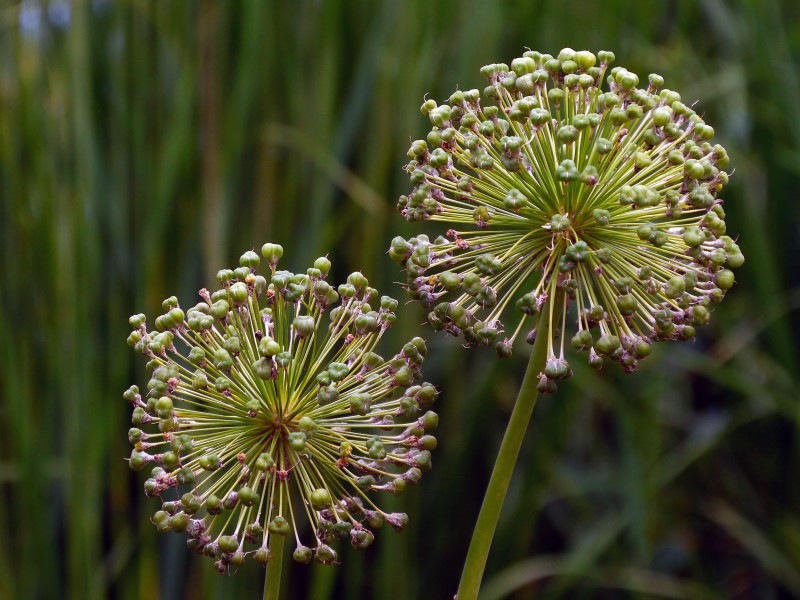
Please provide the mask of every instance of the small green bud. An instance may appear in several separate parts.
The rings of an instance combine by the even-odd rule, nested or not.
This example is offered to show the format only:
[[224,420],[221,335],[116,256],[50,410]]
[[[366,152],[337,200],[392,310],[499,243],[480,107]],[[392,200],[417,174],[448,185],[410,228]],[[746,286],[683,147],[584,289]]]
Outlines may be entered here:
[[664,288],[664,292],[667,297],[673,299],[679,298],[685,292],[685,281],[683,277],[679,275],[675,275],[666,282]]
[[239,262],[240,266],[249,268],[250,269],[254,269],[258,267],[260,263],[260,257],[253,251],[246,251],[240,258]]
[[270,470],[274,465],[274,459],[270,453],[261,453],[255,463],[255,469],[264,472]]
[[295,431],[288,434],[287,438],[290,446],[294,451],[299,452],[303,451],[305,449],[307,438],[307,433],[300,431]]
[[338,561],[338,556],[336,552],[329,546],[324,544],[321,544],[316,548],[315,557],[317,561],[323,564],[332,564]]
[[221,501],[216,495],[212,494],[206,498],[205,503],[205,508],[208,513],[212,515],[220,514],[222,512]]
[[223,371],[227,371],[232,368],[233,364],[233,360],[229,352],[223,348],[217,348],[214,353],[214,364],[218,370]]
[[294,550],[293,555],[293,559],[297,562],[304,564],[308,564],[311,560],[313,556],[313,552],[310,547],[305,546],[301,545]]
[[331,506],[332,500],[330,492],[325,488],[317,488],[311,492],[309,499],[312,507],[316,510],[322,510]]
[[438,428],[439,419],[438,414],[432,411],[427,411],[418,421],[425,430],[434,429]]
[[288,535],[291,531],[289,524],[285,518],[281,516],[276,516],[269,522],[268,527],[269,532],[274,534],[283,535]]
[[176,532],[181,532],[185,531],[189,523],[190,519],[189,515],[184,512],[179,512],[171,517],[169,521],[169,525],[172,530]]
[[129,461],[129,466],[131,470],[138,471],[142,470],[151,460],[151,457],[147,454],[134,449],[131,453]]
[[239,499],[241,503],[245,506],[252,506],[257,503],[259,499],[259,495],[251,488],[247,486],[242,486],[238,491]]
[[573,143],[577,140],[579,136],[579,132],[577,128],[571,125],[566,125],[559,128],[556,135],[557,141],[562,144],[566,144],[568,145]]
[[353,395],[350,399],[350,410],[355,414],[364,416],[369,413],[373,398],[369,393],[364,392],[360,392]]
[[705,240],[705,235],[699,227],[695,226],[689,226],[684,231],[682,238],[685,243],[690,247],[696,247],[701,245]]
[[282,349],[279,343],[269,337],[265,336],[259,342],[259,354],[264,357],[272,357],[280,353]]
[[735,281],[735,277],[733,272],[727,269],[722,269],[715,274],[714,279],[715,283],[721,290],[726,291],[732,287],[733,287]]
[[602,335],[595,344],[595,347],[600,354],[607,355],[612,353],[620,347],[620,341],[618,337],[613,335]]
[[564,231],[570,227],[571,223],[570,219],[566,215],[556,214],[551,217],[551,230],[557,232]]
[[220,550],[225,553],[231,553],[235,551],[239,546],[238,539],[234,536],[228,535],[224,535],[219,538],[218,542]]
[[277,244],[267,243],[262,246],[261,252],[264,258],[268,261],[270,268],[274,268],[283,254],[283,247]]

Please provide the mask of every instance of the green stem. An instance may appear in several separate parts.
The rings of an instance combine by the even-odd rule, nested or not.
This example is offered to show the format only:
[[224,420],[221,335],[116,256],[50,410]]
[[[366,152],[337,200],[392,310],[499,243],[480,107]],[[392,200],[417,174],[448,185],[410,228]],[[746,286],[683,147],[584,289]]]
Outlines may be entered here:
[[270,559],[267,567],[267,571],[264,589],[263,600],[279,600],[284,550],[286,544],[284,535],[272,534],[269,544]]
[[[544,369],[547,358],[548,342],[553,324],[558,324],[563,306],[563,292],[559,287],[554,296],[542,309],[537,328],[536,338],[521,387],[500,448],[475,527],[465,562],[457,594],[457,600],[475,600],[478,596],[480,586],[494,534],[520,449],[538,397],[537,385],[539,373]],[[550,302],[554,302],[550,313]]]

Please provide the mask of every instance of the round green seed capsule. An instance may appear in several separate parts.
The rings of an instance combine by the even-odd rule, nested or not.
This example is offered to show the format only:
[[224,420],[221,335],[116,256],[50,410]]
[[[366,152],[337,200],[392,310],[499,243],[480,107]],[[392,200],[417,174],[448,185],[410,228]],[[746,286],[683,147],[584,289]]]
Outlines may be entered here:
[[184,512],[179,512],[172,516],[169,521],[169,525],[172,530],[176,532],[180,532],[185,531],[190,521],[190,517]]
[[714,279],[715,283],[721,290],[726,291],[732,287],[733,287],[735,281],[735,277],[733,272],[727,269],[722,269],[715,274]]
[[267,243],[262,246],[261,252],[264,258],[269,262],[270,266],[276,265],[278,261],[283,255],[283,247],[277,244]]
[[679,275],[675,275],[666,282],[664,286],[664,292],[667,297],[671,299],[677,299],[685,292],[685,278]]
[[231,553],[237,550],[239,546],[238,540],[235,536],[229,535],[225,535],[220,537],[218,541],[219,549],[223,552],[227,553]]
[[294,550],[293,555],[293,559],[297,562],[304,564],[308,564],[311,560],[313,556],[313,552],[310,547],[305,546],[301,545]]
[[696,247],[701,245],[705,240],[705,235],[699,227],[695,226],[688,226],[685,230],[682,236],[683,241],[690,247]]
[[274,459],[270,453],[261,453],[255,463],[256,470],[262,471],[266,471],[270,469],[274,466]]
[[616,303],[617,307],[622,315],[626,316],[631,315],[635,312],[637,304],[635,297],[631,294],[624,294],[616,297]]
[[595,347],[600,354],[607,355],[612,353],[620,347],[620,341],[618,337],[613,335],[602,335],[595,344]]
[[131,470],[138,471],[142,470],[150,461],[151,457],[145,453],[134,449],[131,453],[129,461],[129,466]]
[[269,522],[268,527],[269,532],[274,534],[283,535],[288,535],[291,531],[288,521],[282,516],[276,516]]
[[430,451],[434,450],[437,446],[437,440],[434,436],[430,435],[424,435],[418,439],[418,445],[422,448]]
[[588,51],[583,50],[575,53],[574,59],[577,64],[581,70],[586,70],[592,67],[596,64],[597,57],[592,53]]
[[646,358],[648,356],[652,353],[652,345],[646,341],[641,339],[636,342],[634,349],[634,356],[638,359]]
[[323,488],[316,489],[310,494],[309,499],[312,506],[315,510],[322,510],[331,506],[332,499],[330,493],[327,489]]
[[177,454],[173,451],[169,451],[162,454],[161,459],[161,463],[164,469],[168,471],[172,471],[178,466],[179,462],[179,458]]
[[287,439],[289,444],[291,448],[297,452],[301,452],[305,449],[307,438],[307,433],[300,431],[295,431],[288,434]]
[[259,499],[259,495],[251,488],[247,486],[243,486],[238,490],[239,498],[240,502],[245,506],[252,506],[257,503]]

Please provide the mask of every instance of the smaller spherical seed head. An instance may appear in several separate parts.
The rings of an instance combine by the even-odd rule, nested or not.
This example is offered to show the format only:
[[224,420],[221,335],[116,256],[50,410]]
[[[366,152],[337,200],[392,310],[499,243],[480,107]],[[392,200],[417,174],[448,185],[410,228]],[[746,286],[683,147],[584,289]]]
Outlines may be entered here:
[[[557,58],[530,50],[510,64],[489,64],[481,70],[489,84],[481,94],[473,89],[452,94],[449,105],[427,100],[423,108],[433,127],[426,140],[412,142],[407,169],[413,188],[397,202],[399,211],[408,221],[441,221],[452,228],[432,241],[427,235],[393,239],[388,254],[406,270],[409,295],[430,310],[428,321],[435,328],[464,338],[467,346],[492,345],[500,357],[508,357],[517,336],[551,299],[564,299],[563,322],[553,326],[548,344],[550,370],[543,373],[542,391],[553,391],[553,380],[564,377],[564,335],[558,347],[553,331],[565,327],[569,306],[578,332],[570,336],[574,349],[589,352],[590,365],[601,366],[605,355],[617,361],[629,372],[649,353],[651,341],[692,339],[695,325],[708,322],[708,310],[734,283],[731,270],[745,262],[738,245],[726,232],[720,192],[727,183],[728,152],[709,142],[715,132],[673,91],[663,88],[663,77],[652,73],[643,89],[638,76],[622,67],[610,68],[614,53],[562,50]],[[506,328],[509,304],[515,304],[522,316],[516,326]]]
[[[414,338],[389,360],[375,353],[381,337],[394,321],[397,300],[377,294],[362,273],[353,273],[338,290],[324,280],[331,267],[327,258],[319,258],[305,275],[276,270],[283,251],[279,245],[265,244],[261,251],[270,271],[266,277],[256,273],[262,259],[252,250],[241,256],[239,269],[219,271],[220,290],[200,290],[201,301],[184,313],[175,297],[165,300],[154,332],[147,329],[144,314],[131,317],[133,348],[148,358],[151,377],[144,392],[132,385],[122,396],[133,406],[133,427],[127,433],[133,448],[128,462],[133,471],[152,467],[144,492],[163,501],[152,520],[160,532],[186,532],[190,549],[213,558],[221,573],[249,557],[261,564],[269,562],[269,536],[294,534],[298,545],[293,555],[298,562],[337,562],[337,554],[330,544],[345,538],[357,549],[367,548],[375,538],[370,529],[388,520],[399,531],[407,517],[381,511],[366,492],[382,490],[398,495],[430,468],[435,439],[427,433],[438,425],[438,416],[429,409],[439,392],[429,383],[416,384],[427,351],[423,339]],[[300,543],[296,519],[305,514],[315,535],[311,548]]]

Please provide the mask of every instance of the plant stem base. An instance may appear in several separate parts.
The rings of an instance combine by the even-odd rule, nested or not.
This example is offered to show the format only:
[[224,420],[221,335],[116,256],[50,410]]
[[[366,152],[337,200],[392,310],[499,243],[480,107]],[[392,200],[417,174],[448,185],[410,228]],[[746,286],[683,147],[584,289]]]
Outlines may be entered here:
[[[550,338],[552,325],[560,320],[563,303],[563,291],[559,290],[542,309],[537,330],[536,338],[520,390],[498,453],[469,547],[457,593],[456,600],[476,600],[478,595],[490,548],[514,469],[538,396],[537,386],[539,373],[545,368],[548,352],[548,342]],[[553,302],[552,311],[549,302]]]

